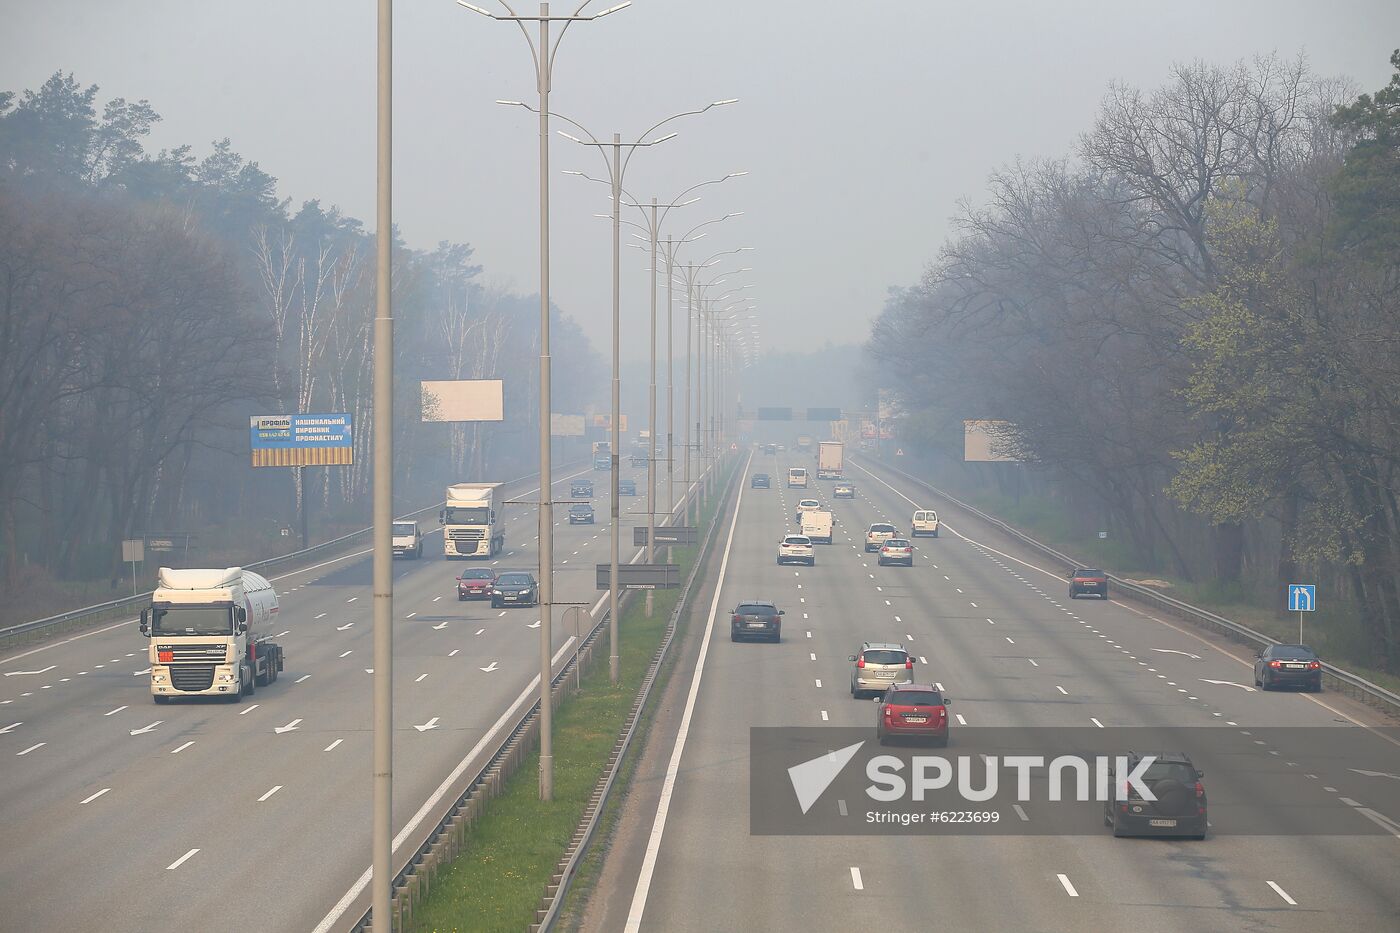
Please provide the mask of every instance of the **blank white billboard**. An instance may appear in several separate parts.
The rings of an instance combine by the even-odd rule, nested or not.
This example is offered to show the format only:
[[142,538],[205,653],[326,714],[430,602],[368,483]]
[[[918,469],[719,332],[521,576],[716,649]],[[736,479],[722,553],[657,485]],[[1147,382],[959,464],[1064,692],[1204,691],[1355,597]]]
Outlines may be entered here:
[[475,421],[498,422],[503,420],[503,381],[490,380],[463,380],[421,381],[423,422],[460,422]]

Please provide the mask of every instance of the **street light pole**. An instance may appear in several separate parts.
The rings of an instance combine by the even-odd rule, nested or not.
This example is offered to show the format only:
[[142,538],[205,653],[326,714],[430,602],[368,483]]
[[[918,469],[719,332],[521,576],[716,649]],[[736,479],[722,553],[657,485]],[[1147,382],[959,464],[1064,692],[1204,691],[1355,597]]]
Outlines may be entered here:
[[373,694],[371,910],[376,927],[391,928],[392,868],[392,526],[393,330],[391,281],[393,236],[392,217],[392,0],[377,0],[377,181],[376,204],[376,308],[373,330],[374,347],[373,418],[373,489],[372,602],[374,661]]
[[[538,507],[539,549],[539,598],[541,617],[539,644],[540,683],[539,687],[540,733],[539,794],[542,801],[553,799],[552,710],[553,552],[553,525],[551,423],[552,398],[549,329],[550,300],[549,275],[549,98],[554,58],[563,35],[574,22],[595,20],[629,6],[630,0],[596,14],[580,15],[592,0],[586,0],[569,16],[551,16],[548,2],[540,3],[538,16],[500,15],[460,0],[459,5],[496,20],[515,22],[520,28],[534,57],[539,98],[540,274],[540,342],[539,457],[540,499]],[[530,42],[526,22],[539,23],[539,45]],[[564,22],[558,37],[551,46],[549,26],[554,22]]]

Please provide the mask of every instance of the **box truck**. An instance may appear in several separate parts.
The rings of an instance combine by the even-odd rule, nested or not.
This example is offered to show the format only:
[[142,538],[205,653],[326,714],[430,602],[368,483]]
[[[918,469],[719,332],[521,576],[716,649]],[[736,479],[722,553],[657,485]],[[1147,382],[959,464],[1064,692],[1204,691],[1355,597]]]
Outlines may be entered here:
[[843,467],[843,443],[836,441],[823,441],[819,443],[818,455],[817,476],[818,480],[835,480],[841,478]]
[[447,487],[445,506],[438,518],[444,529],[444,555],[446,559],[477,557],[491,558],[504,549],[505,537],[504,520],[499,500],[499,483],[460,483]]
[[237,567],[222,569],[182,569],[160,568],[151,606],[141,612],[140,631],[147,637],[151,695],[156,703],[167,703],[172,697],[223,696],[235,703],[276,680],[283,667],[283,648],[272,641],[279,601],[271,584],[260,575]]

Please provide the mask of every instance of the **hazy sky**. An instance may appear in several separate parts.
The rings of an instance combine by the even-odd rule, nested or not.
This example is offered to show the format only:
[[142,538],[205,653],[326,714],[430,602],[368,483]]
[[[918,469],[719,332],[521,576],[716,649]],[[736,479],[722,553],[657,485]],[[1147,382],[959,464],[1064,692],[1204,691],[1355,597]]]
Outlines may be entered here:
[[[569,29],[556,63],[552,108],[603,134],[635,134],[663,117],[726,97],[742,101],[673,124],[680,136],[633,159],[626,185],[636,197],[670,199],[692,184],[746,169],[750,175],[702,190],[703,200],[672,213],[675,234],[730,211],[743,211],[690,248],[693,259],[740,246],[762,312],[764,345],[794,351],[863,339],[890,286],[912,284],[943,241],[959,198],[979,198],[989,171],[1010,159],[1068,155],[1110,80],[1155,87],[1173,61],[1200,58],[1220,63],[1275,50],[1289,57],[1303,50],[1318,73],[1349,75],[1370,91],[1389,79],[1389,51],[1400,42],[1400,4],[1389,0],[1172,0],[1168,2],[823,2],[791,0],[635,0],[631,9]],[[0,5],[0,89],[35,87],[58,68],[101,86],[103,97],[147,98],[164,117],[151,148],[230,137],[236,149],[279,178],[284,196],[334,203],[373,225],[375,3],[371,0],[4,0]],[[446,0],[398,0],[396,18],[395,217],[410,245],[427,249],[443,238],[472,243],[491,283],[533,293],[538,287],[538,167],[535,117],[493,100],[536,100],[529,53],[516,26],[487,20]],[[553,297],[606,352],[609,330],[609,248],[606,188],[557,173],[565,168],[603,174],[598,155],[556,136],[552,193]],[[645,254],[629,249],[623,263],[624,355],[646,353],[648,286]]]

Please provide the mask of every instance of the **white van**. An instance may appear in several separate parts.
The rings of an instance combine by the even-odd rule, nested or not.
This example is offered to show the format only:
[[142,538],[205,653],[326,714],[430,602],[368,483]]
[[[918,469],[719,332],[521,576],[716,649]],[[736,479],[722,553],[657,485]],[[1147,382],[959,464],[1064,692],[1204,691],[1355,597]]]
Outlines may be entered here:
[[939,533],[939,520],[937,512],[933,510],[919,510],[914,512],[911,521],[911,537],[917,537],[923,535],[938,537]]
[[394,521],[392,528],[392,551],[394,557],[405,556],[410,556],[415,559],[422,558],[422,534],[416,521]]
[[803,468],[789,468],[787,476],[787,484],[789,488],[797,487],[802,488],[807,488],[808,484],[808,476],[807,471]]
[[822,510],[811,510],[800,512],[800,533],[810,538],[813,543],[832,544],[833,516],[831,512]]

